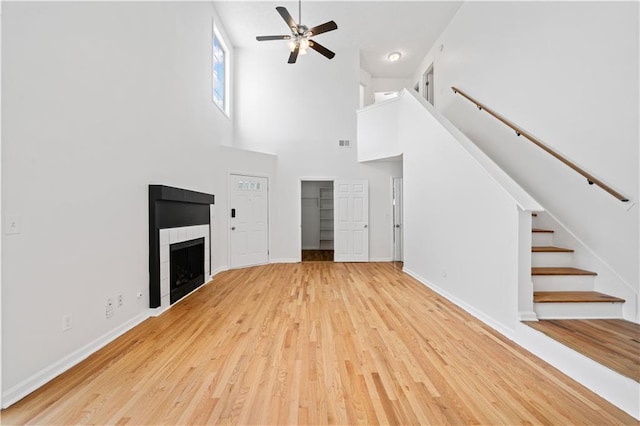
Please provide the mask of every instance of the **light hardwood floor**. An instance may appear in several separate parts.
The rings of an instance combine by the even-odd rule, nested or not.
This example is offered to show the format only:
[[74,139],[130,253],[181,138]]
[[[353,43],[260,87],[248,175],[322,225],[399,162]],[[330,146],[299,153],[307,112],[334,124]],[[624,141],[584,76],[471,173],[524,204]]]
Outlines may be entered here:
[[302,250],[302,254],[301,258],[302,262],[315,261],[323,261],[334,262],[334,250]]
[[159,317],[148,320],[36,392],[1,413],[4,424],[252,424],[638,424],[632,418],[493,331],[402,272],[393,264],[345,264],[319,262],[296,264],[279,264],[225,272]]

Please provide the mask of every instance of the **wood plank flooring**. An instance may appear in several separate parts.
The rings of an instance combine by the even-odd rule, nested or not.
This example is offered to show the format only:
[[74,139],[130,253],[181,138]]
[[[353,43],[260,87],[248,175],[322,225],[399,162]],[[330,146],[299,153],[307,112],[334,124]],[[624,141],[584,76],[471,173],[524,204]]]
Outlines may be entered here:
[[301,257],[303,262],[314,261],[321,261],[334,262],[334,250],[302,250],[302,255]]
[[23,400],[2,412],[2,424],[129,424],[133,425],[180,424],[603,424],[638,424],[634,419],[495,332],[405,274],[391,263],[316,263],[278,264],[219,273],[214,280],[157,318],[151,318]]
[[593,320],[543,320],[535,322],[524,322],[529,326],[546,334],[552,338],[619,373],[636,381],[640,382],[640,325],[627,321],[615,319],[595,319]]

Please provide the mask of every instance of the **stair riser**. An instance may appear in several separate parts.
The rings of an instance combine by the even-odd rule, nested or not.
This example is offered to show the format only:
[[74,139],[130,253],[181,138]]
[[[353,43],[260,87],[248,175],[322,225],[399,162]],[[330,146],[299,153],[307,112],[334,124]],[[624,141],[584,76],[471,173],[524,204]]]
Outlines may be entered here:
[[592,303],[534,303],[534,309],[539,319],[618,319],[622,318],[622,303]]
[[532,245],[535,246],[552,246],[553,244],[553,233],[549,233],[533,232],[532,235]]
[[573,265],[573,257],[571,252],[532,252],[532,267],[568,267]]
[[532,280],[534,291],[593,291],[595,287],[595,277],[590,275],[583,276],[579,275],[532,275]]

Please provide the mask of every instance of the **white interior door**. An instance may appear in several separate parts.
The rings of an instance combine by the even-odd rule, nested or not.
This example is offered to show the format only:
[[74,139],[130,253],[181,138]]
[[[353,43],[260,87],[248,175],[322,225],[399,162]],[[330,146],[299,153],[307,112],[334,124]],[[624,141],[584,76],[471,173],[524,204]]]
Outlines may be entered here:
[[230,268],[237,268],[268,263],[268,178],[230,174],[230,213]]
[[424,96],[427,101],[433,105],[434,105],[434,89],[435,91],[434,82],[434,69],[432,64],[423,75],[423,79],[425,87],[424,88]]
[[368,199],[368,180],[339,180],[334,182],[334,210],[335,244],[334,261],[339,262],[367,262],[369,258]]
[[393,177],[393,182],[393,228],[394,241],[393,260],[396,261],[403,261],[403,214],[402,207],[403,203],[402,196],[402,185],[403,181],[402,178]]

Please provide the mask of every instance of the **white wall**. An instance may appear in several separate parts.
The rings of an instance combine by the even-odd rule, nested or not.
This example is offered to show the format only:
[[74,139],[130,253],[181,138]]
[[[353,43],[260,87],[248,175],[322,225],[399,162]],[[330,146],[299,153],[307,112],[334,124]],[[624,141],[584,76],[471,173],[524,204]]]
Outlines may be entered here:
[[358,140],[358,161],[368,161],[386,158],[399,157],[402,153],[402,145],[398,138],[399,126],[399,119],[401,99],[399,95],[383,102],[377,102],[374,104],[358,110],[358,120],[357,124]]
[[372,78],[370,73],[363,69],[360,69],[360,84],[364,86],[364,106],[370,105],[370,104],[374,103],[374,95],[373,91]]
[[[274,191],[277,186],[276,172],[277,158],[273,155],[247,151],[231,147],[222,146],[215,147],[205,160],[210,165],[206,167],[211,175],[205,178],[212,183],[211,190],[216,196],[213,209],[212,236],[212,274],[228,269],[230,264],[229,253],[230,212],[229,197],[229,173],[268,177],[269,193]],[[278,210],[270,201],[269,208],[269,217],[277,215]],[[273,240],[273,231],[270,229],[270,244]]]
[[597,187],[587,185],[586,180],[525,140],[459,96],[453,94],[449,86],[455,85],[505,116],[637,202],[639,197],[638,60],[638,2],[470,2],[463,5],[413,76],[415,82],[431,62],[435,63],[436,106],[505,170],[621,277],[637,295],[639,288],[639,224],[638,205],[625,205]]
[[[273,156],[245,153],[220,145],[232,145],[233,124],[211,101],[211,41],[213,8],[207,3],[32,3],[4,3],[2,33],[2,213],[21,217],[21,234],[2,236],[2,332],[3,392],[15,398],[63,370],[87,352],[148,315],[148,184],[163,184],[216,194],[212,270],[227,266],[226,192],[228,170],[257,171],[272,175],[276,162]],[[106,299],[123,294],[125,302],[108,321],[105,317]],[[72,313],[73,329],[62,333],[62,316]]]
[[[300,177],[363,179],[369,179],[370,195],[370,258],[374,260],[390,260],[392,255],[391,175],[401,176],[400,163],[358,164],[356,156],[356,111],[358,107],[360,78],[359,55],[356,50],[339,50],[331,62],[315,52],[299,57],[295,66],[287,63],[288,52],[283,48],[282,52],[266,49],[241,49],[236,52],[237,64],[237,124],[236,133],[241,147],[278,154],[278,190],[270,195],[272,204],[278,211],[278,215],[273,216],[271,225],[278,238],[272,238],[271,261],[294,261],[300,259]],[[339,148],[339,139],[349,139],[352,145],[350,149]]]
[[[505,333],[512,334],[520,315],[533,315],[531,278],[531,212],[542,208],[445,118],[412,89],[407,89],[392,101],[370,106],[358,111],[358,148],[369,158],[380,158],[386,155],[397,155],[397,150],[403,154],[404,170],[404,270]],[[384,149],[385,142],[390,148]]]
[[507,333],[514,329],[518,318],[518,209],[516,204],[477,162],[459,147],[452,136],[431,117],[408,108],[403,108],[401,130],[404,152],[404,270],[477,315],[497,329]]

